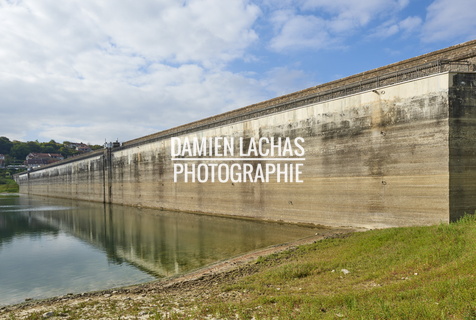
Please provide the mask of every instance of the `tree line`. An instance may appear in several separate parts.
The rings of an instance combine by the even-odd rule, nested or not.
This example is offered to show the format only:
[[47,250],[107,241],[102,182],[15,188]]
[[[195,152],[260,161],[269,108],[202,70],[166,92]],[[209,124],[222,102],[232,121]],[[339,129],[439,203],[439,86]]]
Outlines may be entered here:
[[[67,141],[59,143],[54,140],[50,140],[49,142],[38,142],[38,140],[34,141],[23,142],[15,140],[11,141],[9,138],[2,136],[0,139],[0,154],[5,155],[6,165],[13,164],[18,164],[24,161],[26,157],[29,153],[54,153],[61,154],[65,158],[75,155],[81,153],[70,146],[71,142]],[[96,145],[89,145],[92,150],[100,149],[104,146]]]

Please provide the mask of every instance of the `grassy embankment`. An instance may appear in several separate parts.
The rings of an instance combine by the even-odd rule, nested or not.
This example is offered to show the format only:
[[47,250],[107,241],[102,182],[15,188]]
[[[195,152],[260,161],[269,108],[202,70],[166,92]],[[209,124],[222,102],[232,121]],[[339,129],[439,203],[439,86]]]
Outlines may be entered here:
[[338,318],[359,319],[476,319],[476,220],[474,216],[468,216],[457,223],[427,227],[396,228],[356,233],[344,239],[329,239],[310,245],[301,247],[294,251],[261,259],[257,263],[258,273],[223,287],[223,291],[246,290],[247,298],[243,301],[206,301],[207,306],[199,306],[199,312],[216,314],[229,318],[238,313],[243,319],[255,314],[255,319],[334,319]]
[[19,192],[19,187],[17,183],[12,179],[4,178],[0,177],[0,193],[14,193]]
[[[75,305],[68,304],[51,310],[69,315],[71,319],[84,318],[86,312],[89,317],[122,318],[141,318],[145,314],[151,319],[382,319],[476,319],[476,217],[468,216],[456,223],[424,227],[395,228],[354,233],[344,237],[327,239],[291,250],[262,258],[227,275],[210,279],[177,290],[151,292],[138,298],[101,302],[97,299]],[[41,318],[41,313],[30,314],[30,319]]]

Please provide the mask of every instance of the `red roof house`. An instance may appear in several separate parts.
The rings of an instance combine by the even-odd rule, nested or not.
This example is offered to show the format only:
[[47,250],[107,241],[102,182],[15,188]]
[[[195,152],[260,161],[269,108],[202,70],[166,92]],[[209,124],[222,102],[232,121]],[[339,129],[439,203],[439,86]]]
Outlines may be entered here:
[[51,153],[31,153],[27,155],[25,163],[27,167],[31,168],[38,167],[56,162],[64,159],[64,158],[61,154]]

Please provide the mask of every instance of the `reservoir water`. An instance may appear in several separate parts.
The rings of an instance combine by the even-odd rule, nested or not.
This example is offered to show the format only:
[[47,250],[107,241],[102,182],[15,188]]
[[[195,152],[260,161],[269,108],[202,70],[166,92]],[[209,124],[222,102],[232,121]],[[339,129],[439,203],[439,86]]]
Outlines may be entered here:
[[194,214],[144,209],[122,206],[13,194],[0,194],[0,306],[22,302],[26,299],[36,299],[111,288],[142,283],[187,272],[215,262],[269,246],[311,236],[318,233],[321,229],[282,224],[261,222]]

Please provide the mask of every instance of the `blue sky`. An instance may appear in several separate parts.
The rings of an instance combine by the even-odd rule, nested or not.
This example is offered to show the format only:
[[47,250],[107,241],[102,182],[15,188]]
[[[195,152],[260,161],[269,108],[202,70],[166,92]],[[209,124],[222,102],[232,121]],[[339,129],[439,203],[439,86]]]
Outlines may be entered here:
[[98,144],[114,140],[125,141],[234,109],[457,44],[476,38],[475,0],[256,0],[130,0],[112,1],[72,0],[59,2],[55,0],[0,0],[0,136],[23,141],[72,141]]

